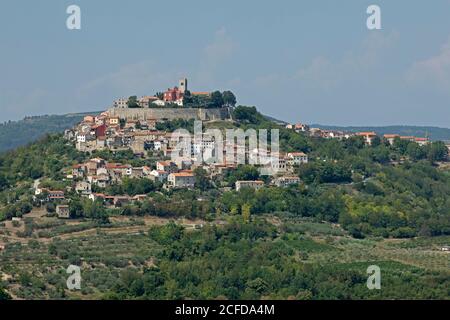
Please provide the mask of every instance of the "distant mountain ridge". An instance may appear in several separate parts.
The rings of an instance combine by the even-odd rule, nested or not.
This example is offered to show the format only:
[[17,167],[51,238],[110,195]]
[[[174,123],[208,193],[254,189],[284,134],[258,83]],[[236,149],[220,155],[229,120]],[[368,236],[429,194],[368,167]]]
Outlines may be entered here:
[[289,123],[287,122],[286,121],[277,119],[271,116],[266,115],[262,115],[268,120],[271,121],[280,125],[286,125]]
[[73,113],[62,115],[52,115],[32,116],[26,117],[22,120],[16,121],[8,121],[0,124],[0,152],[8,151],[27,144],[49,133],[55,133],[62,132],[66,129],[70,128],[81,121],[85,115],[92,114],[97,114],[101,111],[95,111],[93,112]]
[[315,127],[324,129],[329,130],[333,130],[350,132],[373,131],[380,135],[389,134],[398,134],[404,136],[428,137],[432,140],[450,141],[450,128],[445,128],[429,126],[414,126],[402,125],[380,126],[335,126],[331,125],[311,124],[310,127]]

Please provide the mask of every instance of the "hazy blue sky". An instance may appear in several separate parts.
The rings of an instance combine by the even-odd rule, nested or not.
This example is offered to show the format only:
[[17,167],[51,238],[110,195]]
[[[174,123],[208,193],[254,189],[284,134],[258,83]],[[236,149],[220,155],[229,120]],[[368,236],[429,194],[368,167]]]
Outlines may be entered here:
[[[215,1],[211,0],[172,1],[132,0],[124,1],[2,0],[0,4],[0,121],[21,118],[26,115],[74,112],[106,109],[114,98],[123,96],[153,94],[175,84],[182,75],[188,77],[191,91],[233,90],[241,104],[255,105],[265,113],[289,121],[346,125],[370,125],[403,124],[450,126],[450,0],[416,1],[406,0],[386,1],[344,0]],[[72,32],[66,28],[66,8],[71,4],[80,5],[82,12],[82,30]],[[369,4],[378,4],[382,11],[382,31],[369,31],[366,26],[366,10]]]

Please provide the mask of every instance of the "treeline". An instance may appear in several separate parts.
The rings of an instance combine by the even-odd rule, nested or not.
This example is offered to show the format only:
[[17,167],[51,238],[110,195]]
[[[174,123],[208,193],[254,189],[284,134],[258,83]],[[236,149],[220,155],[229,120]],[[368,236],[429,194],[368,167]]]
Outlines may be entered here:
[[63,135],[55,134],[53,135],[48,135],[35,142],[0,155],[0,180],[3,184],[14,185],[18,182],[36,179],[44,177],[44,176],[53,180],[61,180],[65,177],[63,169],[67,169],[74,162],[81,162],[86,159],[86,155],[78,151],[61,136]]
[[120,210],[122,215],[126,215],[131,216],[135,215],[140,216],[148,215],[169,218],[176,218],[185,217],[193,219],[198,218],[209,219],[214,212],[213,201],[209,198],[199,198],[198,192],[187,190],[182,190],[169,194],[155,193],[150,195],[150,197],[138,203],[124,205]]
[[[398,264],[386,262],[377,262],[385,271],[383,281],[390,284],[387,290],[367,290],[366,284],[367,278],[365,263],[358,263],[322,265],[302,262],[297,256],[307,255],[307,249],[301,246],[297,248],[291,240],[293,234],[287,233],[280,235],[274,227],[257,219],[248,224],[239,219],[235,219],[221,228],[207,226],[199,232],[188,232],[172,222],[164,226],[153,227],[148,231],[149,240],[161,247],[156,256],[155,265],[144,269],[143,273],[136,268],[130,267],[122,271],[116,283],[109,292],[103,296],[107,299],[247,299],[253,300],[268,299],[297,299],[301,300],[320,299],[426,299],[446,296],[448,281],[444,274],[432,273]],[[407,281],[403,275],[407,269]]]
[[[150,107],[155,108],[168,108],[166,107],[175,108],[221,108],[225,106],[228,107],[234,107],[237,101],[234,93],[228,90],[223,92],[217,91],[217,90],[210,93],[200,94],[196,95],[192,95],[188,89],[184,94],[183,101],[183,105],[181,106],[173,102],[166,102],[166,104],[161,106],[154,103],[151,103]],[[139,104],[137,96],[129,96],[127,103],[128,108],[142,108]],[[162,101],[164,98],[164,93],[158,92],[155,96]]]
[[371,234],[387,237],[388,236],[402,238],[406,237],[450,235],[450,177],[426,162],[421,163],[408,163],[395,167],[384,167],[372,180],[357,183],[354,188],[359,191],[357,195],[347,194],[344,198],[346,210],[340,215],[340,221],[344,227],[351,231],[353,235],[358,237]]
[[[215,189],[197,190],[182,190],[165,193],[150,193],[150,197],[141,203],[125,205],[120,211],[125,215],[150,215],[164,217],[183,217],[208,219],[222,215],[241,216],[246,217],[271,213],[301,217],[310,217],[320,221],[339,223],[354,236],[360,238],[370,235],[401,238],[405,237],[450,235],[450,178],[442,174],[435,168],[426,163],[408,163],[395,167],[382,167],[368,179],[361,180],[362,175],[357,172],[345,174],[345,184],[342,175],[338,183],[336,180],[337,174],[321,176],[308,184],[294,185],[286,188],[268,187],[257,190],[245,188],[239,191],[221,192]],[[324,185],[321,181],[332,176],[334,183]],[[241,170],[246,170],[244,165]]]
[[49,133],[56,133],[63,132],[64,130],[72,127],[83,119],[84,114],[74,114],[72,115],[55,115],[31,117],[27,117],[20,121],[9,121],[4,123],[0,123],[0,152],[11,150],[17,147],[25,145]]
[[226,91],[222,92],[218,91],[214,91],[207,95],[191,95],[191,91],[186,91],[183,101],[183,107],[204,108],[220,108],[224,106],[228,106],[233,107],[236,105],[236,96],[230,91]]
[[59,184],[66,185],[62,182],[66,174],[65,169],[69,168],[74,162],[81,162],[86,159],[86,155],[77,151],[72,145],[68,145],[60,134],[54,134],[45,136],[36,142],[5,153],[0,154],[0,220],[9,219],[13,217],[20,217],[24,214],[30,212],[33,206],[32,191],[33,181],[37,179],[46,178],[47,182],[43,181],[43,185],[48,184]]
[[173,119],[175,120],[170,120],[162,122],[157,122],[156,125],[156,129],[160,131],[165,131],[172,132],[176,130],[177,129],[185,129],[192,133],[194,132],[194,119],[189,120],[179,119]]
[[93,188],[108,195],[127,195],[131,196],[148,194],[149,193],[161,189],[162,183],[153,181],[149,179],[145,178],[129,178],[125,177],[121,184],[115,184],[111,185],[104,189],[98,188]]

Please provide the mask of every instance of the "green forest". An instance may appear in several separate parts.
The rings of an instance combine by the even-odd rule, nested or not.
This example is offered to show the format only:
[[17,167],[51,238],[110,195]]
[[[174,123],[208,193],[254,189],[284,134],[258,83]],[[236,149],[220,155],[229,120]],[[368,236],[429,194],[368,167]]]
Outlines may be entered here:
[[55,115],[33,116],[26,117],[22,120],[18,121],[8,121],[0,124],[0,152],[11,150],[17,147],[25,145],[38,139],[49,133],[59,133],[74,126],[75,124],[80,122],[87,113],[80,113],[78,114]]

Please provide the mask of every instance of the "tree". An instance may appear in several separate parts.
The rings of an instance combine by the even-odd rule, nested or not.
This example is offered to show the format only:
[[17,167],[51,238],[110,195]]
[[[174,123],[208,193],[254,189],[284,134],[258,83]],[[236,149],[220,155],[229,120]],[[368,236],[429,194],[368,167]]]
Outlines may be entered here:
[[371,146],[373,147],[377,147],[377,146],[381,145],[381,138],[379,136],[375,136],[372,140]]
[[137,96],[130,96],[127,102],[127,106],[130,108],[140,108],[140,107],[137,100]]
[[10,300],[11,298],[9,294],[2,288],[0,288],[0,300]]
[[56,207],[55,204],[50,202],[50,204],[49,202],[46,206],[46,211],[49,213],[54,213],[56,211]]
[[348,166],[342,163],[337,163],[325,162],[323,163],[310,163],[303,165],[299,168],[299,175],[305,182],[310,183],[314,182],[325,183],[344,183],[352,181],[352,173]]
[[31,212],[32,208],[33,208],[31,203],[27,202],[24,202],[20,204],[20,211],[22,214],[26,214]]
[[148,233],[150,238],[155,241],[161,244],[170,244],[178,240],[180,240],[184,233],[184,228],[171,220],[169,223],[163,226],[154,226],[150,228]]
[[410,142],[411,141],[401,139],[398,137],[397,136],[394,140],[393,146],[395,150],[396,150],[402,154],[405,154],[407,150],[408,146]]
[[264,120],[263,116],[257,111],[256,107],[240,106],[236,107],[233,112],[233,117],[237,120],[246,123],[255,124],[259,124],[263,122]]
[[108,215],[103,204],[100,200],[92,201],[87,199],[83,199],[83,210],[86,217],[96,220],[100,223],[103,224],[108,224],[109,220]]
[[378,147],[372,148],[371,149],[371,154],[372,160],[381,163],[386,163],[390,160],[389,151],[386,147],[380,144]]
[[406,150],[406,154],[413,160],[420,160],[426,157],[426,151],[418,144],[414,142],[410,143],[409,143]]
[[155,186],[153,181],[149,179],[145,178],[124,178],[123,183],[120,189],[117,193],[118,194],[122,193],[122,191],[131,196],[137,195],[140,194],[146,194],[150,192],[155,190]]
[[256,180],[258,179],[260,175],[259,171],[256,167],[249,165],[240,165],[232,172],[231,172],[228,178],[228,182],[232,184],[239,180]]
[[443,141],[437,141],[433,142],[427,146],[428,152],[427,151],[427,156],[428,160],[432,162],[441,161],[446,161],[448,157],[448,149]]
[[223,101],[224,105],[229,106],[230,106],[234,107],[236,104],[237,103],[235,95],[230,91],[224,91],[222,95],[223,97]]
[[355,154],[359,149],[363,149],[365,145],[365,142],[363,137],[361,136],[353,136],[343,141],[345,142],[344,143],[345,147],[350,153]]
[[251,204],[247,203],[245,203],[242,207],[241,209],[242,213],[243,220],[246,222],[248,222],[250,221],[251,211]]
[[74,200],[70,202],[69,209],[69,214],[71,218],[78,218],[83,217],[84,213],[83,207],[82,203],[78,200]]
[[5,176],[2,174],[0,174],[0,191],[4,190],[4,189],[8,188],[9,185],[7,180]]
[[224,104],[224,100],[221,92],[219,91],[215,91],[211,93],[211,98],[210,96],[211,102],[211,106],[214,108],[219,108],[223,106]]
[[207,190],[210,186],[210,182],[208,177],[207,175],[207,171],[204,169],[199,167],[194,170],[195,182],[195,186],[201,190],[203,191]]

